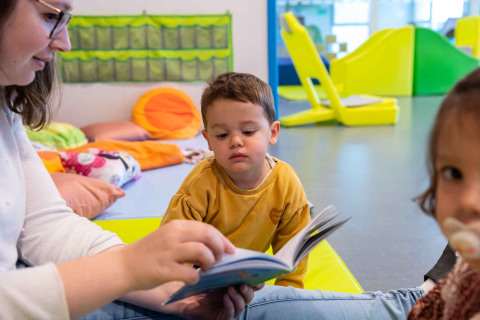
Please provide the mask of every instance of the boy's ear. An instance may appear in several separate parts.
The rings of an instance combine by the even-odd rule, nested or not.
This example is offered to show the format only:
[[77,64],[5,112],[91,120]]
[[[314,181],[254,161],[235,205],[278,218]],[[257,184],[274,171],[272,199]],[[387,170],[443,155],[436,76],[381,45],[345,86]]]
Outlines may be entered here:
[[201,131],[203,136],[206,140],[208,144],[208,149],[211,151],[213,151],[211,147],[207,133],[207,132],[205,129]]
[[275,121],[271,124],[270,128],[271,132],[270,142],[269,140],[270,145],[274,145],[277,143],[280,127],[280,123],[279,121]]

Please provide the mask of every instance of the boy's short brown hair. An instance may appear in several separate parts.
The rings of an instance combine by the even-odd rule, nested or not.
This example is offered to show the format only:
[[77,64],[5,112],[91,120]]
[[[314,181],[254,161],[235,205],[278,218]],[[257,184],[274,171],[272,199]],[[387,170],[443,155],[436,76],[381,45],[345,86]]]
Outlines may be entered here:
[[269,85],[255,76],[247,73],[228,72],[219,75],[214,79],[207,81],[207,86],[202,94],[201,103],[201,109],[202,117],[205,128],[207,127],[206,114],[207,110],[215,101],[223,99],[228,100],[244,102],[249,102],[261,106],[264,110],[270,124],[274,122],[276,117],[275,113],[275,109],[272,91]]
[[[469,128],[464,126],[467,119],[472,119],[480,124],[480,68],[477,68],[455,84],[455,85],[443,100],[438,112],[432,129],[430,135],[427,158],[427,165],[430,178],[430,182],[426,191],[415,199],[419,204],[420,208],[426,213],[435,216],[436,202],[437,174],[435,170],[435,165],[437,158],[438,146],[440,142],[440,133],[444,130],[464,130]],[[480,130],[476,133],[480,135]]]

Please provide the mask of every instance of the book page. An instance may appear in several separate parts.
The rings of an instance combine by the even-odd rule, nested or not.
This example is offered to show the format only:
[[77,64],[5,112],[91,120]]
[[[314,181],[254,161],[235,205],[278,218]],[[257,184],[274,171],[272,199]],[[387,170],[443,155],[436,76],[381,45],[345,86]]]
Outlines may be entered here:
[[[291,271],[294,268],[297,256],[301,249],[305,244],[308,240],[310,235],[318,230],[322,230],[322,226],[326,228],[326,224],[336,217],[338,216],[338,211],[334,206],[329,206],[314,217],[307,226],[306,226],[286,243],[275,255],[278,259],[283,261],[289,265]],[[323,240],[327,235],[321,234]]]
[[257,262],[260,266],[264,261],[263,265],[271,265],[271,262],[282,264],[284,267],[288,267],[289,265],[279,260],[274,256],[261,252],[254,251],[240,248],[236,248],[235,253],[231,254],[224,254],[221,260],[217,262],[209,269],[204,273],[209,273],[216,272],[216,269],[234,264],[236,265],[246,261],[250,264],[250,261],[259,261]]

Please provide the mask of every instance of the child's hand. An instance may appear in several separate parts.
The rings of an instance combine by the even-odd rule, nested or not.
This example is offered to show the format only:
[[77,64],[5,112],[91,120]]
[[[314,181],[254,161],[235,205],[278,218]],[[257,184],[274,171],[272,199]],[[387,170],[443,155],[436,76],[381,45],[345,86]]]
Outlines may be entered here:
[[211,226],[200,222],[181,220],[174,220],[160,227],[155,231],[134,243],[122,249],[127,273],[131,278],[131,290],[149,289],[173,280],[178,280],[188,284],[195,284],[198,280],[199,274],[190,264],[199,265],[203,270],[207,269],[222,257],[223,253],[234,253],[234,247],[218,230]]
[[[466,225],[459,221],[453,218],[447,218],[444,223],[443,227],[449,242],[462,257],[473,267],[480,270],[480,222],[476,222]],[[476,268],[478,264],[479,268]]]

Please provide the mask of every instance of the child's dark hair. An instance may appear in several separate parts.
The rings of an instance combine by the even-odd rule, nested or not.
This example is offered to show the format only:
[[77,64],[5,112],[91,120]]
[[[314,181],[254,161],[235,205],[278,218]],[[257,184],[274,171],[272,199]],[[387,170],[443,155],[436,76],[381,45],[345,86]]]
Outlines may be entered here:
[[[467,119],[474,119],[480,125],[480,68],[477,68],[458,82],[456,84],[446,96],[442,102],[438,112],[432,129],[430,134],[427,158],[427,166],[430,178],[430,184],[427,190],[415,199],[424,213],[435,215],[437,179],[437,175],[435,169],[440,133],[445,127],[462,129]],[[449,125],[446,126],[447,121]]]
[[201,109],[202,117],[205,128],[207,127],[206,114],[207,110],[215,101],[223,99],[228,100],[244,102],[249,102],[261,106],[264,110],[270,124],[275,121],[275,110],[272,92],[270,86],[262,80],[251,74],[245,73],[228,72],[222,74],[211,80],[207,81],[207,86],[202,94],[201,103]]

